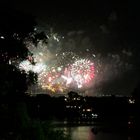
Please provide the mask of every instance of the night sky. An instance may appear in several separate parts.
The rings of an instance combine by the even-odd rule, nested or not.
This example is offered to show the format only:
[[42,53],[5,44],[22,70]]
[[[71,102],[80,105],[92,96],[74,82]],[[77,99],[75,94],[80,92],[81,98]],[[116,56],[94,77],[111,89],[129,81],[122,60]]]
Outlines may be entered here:
[[[87,2],[79,2],[69,1],[63,2],[59,1],[57,2],[53,1],[51,2],[40,0],[33,1],[29,0],[14,0],[14,2],[4,2],[5,6],[10,4],[12,8],[35,16],[39,28],[44,31],[50,30],[50,28],[53,28],[53,31],[65,37],[63,44],[65,46],[71,46],[69,51],[79,53],[79,51],[83,53],[88,53],[93,52],[96,56],[94,63],[96,63],[94,68],[100,72],[96,75],[100,75],[95,78],[95,81],[91,87],[85,90],[87,94],[92,95],[95,93],[105,93],[120,94],[127,95],[131,93],[136,86],[139,81],[140,74],[139,73],[140,68],[139,51],[140,51],[139,44],[140,46],[139,37],[139,23],[138,21],[139,17],[139,13],[137,3],[131,2],[108,1],[100,2],[96,0],[91,3]],[[71,39],[76,45],[72,45],[70,42]],[[66,49],[63,47],[64,51]]]

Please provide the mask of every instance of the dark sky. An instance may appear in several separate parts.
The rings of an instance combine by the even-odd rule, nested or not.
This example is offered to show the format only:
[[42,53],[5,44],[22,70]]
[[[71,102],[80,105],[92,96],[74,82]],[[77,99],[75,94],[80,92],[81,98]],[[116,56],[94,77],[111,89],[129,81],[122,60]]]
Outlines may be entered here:
[[33,15],[36,16],[39,21],[44,24],[49,24],[49,25],[54,27],[59,30],[88,30],[93,36],[93,32],[98,32],[98,28],[102,26],[102,30],[112,30],[116,36],[119,36],[120,40],[123,38],[124,43],[129,41],[128,45],[129,44],[131,43],[133,44],[137,42],[138,42],[138,27],[139,15],[137,3],[130,1],[132,2],[125,2],[114,0],[116,1],[107,1],[107,0],[103,2],[102,1],[94,0],[93,2],[83,1],[84,2],[69,1],[61,2],[63,1],[58,1],[36,0],[37,1],[29,0],[13,0],[15,1],[10,3],[12,4],[14,8],[19,10]]
[[[140,60],[139,61],[140,52],[139,54],[140,49],[139,32],[139,10],[138,4],[133,1],[126,2],[118,1],[119,0],[111,1],[107,1],[107,0],[103,2],[98,0],[94,0],[93,2],[83,1],[84,2],[68,1],[63,2],[59,1],[35,0],[37,1],[31,0],[15,0],[10,3],[8,0],[2,3],[6,7],[10,7],[32,15],[36,17],[36,19],[41,26],[47,25],[51,27],[54,27],[56,31],[65,33],[66,32],[82,30],[86,31],[88,36],[94,41],[93,43],[97,51],[102,53],[102,55],[107,55],[110,53],[115,53],[121,56],[122,49],[126,53],[130,52],[133,54],[131,58],[128,63],[132,64],[132,69],[124,74],[123,78],[118,77],[115,82],[109,81],[109,83],[103,83],[103,88],[107,89],[110,85],[114,88],[117,84],[120,89],[127,89],[132,90],[136,85],[139,80]],[[127,58],[123,58],[124,62]],[[127,87],[132,87],[131,89]],[[128,90],[123,90],[126,92]]]
[[126,34],[123,36],[128,36],[128,40],[130,41],[130,38],[136,39],[137,33],[136,35],[137,30],[139,15],[137,4],[137,3],[130,1],[132,2],[126,2],[118,1],[116,0],[111,2],[106,0],[107,1],[101,2],[103,1],[94,0],[93,2],[83,1],[84,2],[68,1],[63,2],[61,1],[55,1],[39,0],[33,1],[35,0],[14,0],[13,4],[12,2],[11,2],[14,8],[31,14],[35,16],[42,21],[52,25],[53,26],[58,26],[59,24],[59,28],[68,29],[70,30],[80,28],[84,29],[95,30],[94,28],[98,28],[96,26],[103,24],[107,24],[109,16],[112,21],[112,22],[116,20],[117,20],[117,27],[121,33],[122,34]]

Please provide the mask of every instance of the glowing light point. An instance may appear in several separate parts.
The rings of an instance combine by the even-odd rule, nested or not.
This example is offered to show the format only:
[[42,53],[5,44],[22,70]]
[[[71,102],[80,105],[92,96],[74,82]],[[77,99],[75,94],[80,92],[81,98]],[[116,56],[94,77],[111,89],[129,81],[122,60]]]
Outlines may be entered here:
[[0,36],[1,39],[5,39],[5,37],[4,36]]

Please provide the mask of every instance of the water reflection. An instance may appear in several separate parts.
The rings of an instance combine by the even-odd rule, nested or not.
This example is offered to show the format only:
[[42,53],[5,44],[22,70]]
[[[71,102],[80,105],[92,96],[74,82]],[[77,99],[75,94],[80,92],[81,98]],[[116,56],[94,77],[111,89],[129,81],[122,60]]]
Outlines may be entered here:
[[126,136],[128,135],[116,133],[100,133],[97,135],[96,136],[95,140],[127,140],[128,137]]
[[71,140],[132,140],[132,138],[131,137],[127,137],[129,136],[125,133],[111,132],[100,132],[96,134],[95,134],[91,131],[92,127],[93,126],[77,126],[73,127],[67,126],[69,127],[61,127],[57,128],[60,130],[60,129],[64,131],[64,133],[70,136],[71,138]]
[[64,127],[58,128],[62,130],[63,130],[65,134],[69,135],[71,138],[71,140],[95,140],[94,136],[95,137],[96,136],[92,133],[91,128],[93,127],[89,126],[79,126],[77,127]]
[[94,136],[95,135],[91,132],[91,128],[83,126],[84,127],[79,127],[75,128],[75,129],[72,134],[72,140],[93,140]]

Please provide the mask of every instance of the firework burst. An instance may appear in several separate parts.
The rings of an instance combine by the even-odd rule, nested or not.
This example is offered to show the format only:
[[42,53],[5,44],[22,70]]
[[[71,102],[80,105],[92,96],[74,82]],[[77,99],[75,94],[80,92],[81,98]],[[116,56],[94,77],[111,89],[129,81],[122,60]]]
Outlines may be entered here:
[[82,59],[78,60],[72,64],[70,70],[71,76],[73,80],[74,81],[75,81],[79,89],[80,88],[81,88],[86,85],[92,80],[93,80],[94,76],[94,65],[90,60],[86,59]]
[[[31,71],[32,71],[38,74],[38,85],[44,89],[49,90],[52,92],[62,92],[72,88],[78,89],[82,89],[87,88],[94,78],[94,63],[89,59],[82,59],[80,55],[79,56],[79,52],[77,53],[73,51],[67,51],[60,46],[62,45],[61,40],[63,38],[57,38],[57,35],[51,33],[51,35],[48,35],[48,39],[47,44],[45,42],[47,41],[39,40],[37,44],[33,43],[32,40],[28,39],[25,40],[25,43],[30,52],[30,54],[28,58],[28,60],[23,61],[19,64],[19,68],[26,71],[26,72]],[[34,60],[35,64],[33,65],[30,60]]]

